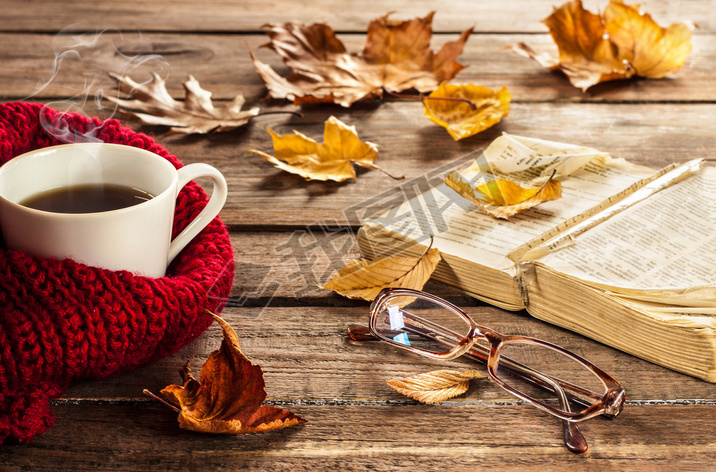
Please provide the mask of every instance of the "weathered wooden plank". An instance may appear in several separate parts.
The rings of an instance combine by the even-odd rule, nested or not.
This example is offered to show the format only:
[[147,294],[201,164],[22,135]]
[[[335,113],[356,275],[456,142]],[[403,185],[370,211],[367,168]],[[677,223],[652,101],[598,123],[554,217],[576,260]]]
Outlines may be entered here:
[[572,454],[562,445],[560,422],[527,406],[486,404],[463,406],[370,406],[364,405],[286,406],[309,420],[307,424],[283,430],[239,437],[202,435],[178,429],[174,412],[154,404],[98,405],[90,403],[58,405],[56,425],[29,445],[2,446],[3,470],[10,472],[26,470],[78,471],[181,470],[194,471],[239,470],[305,471],[326,470],[467,470],[482,469],[539,471],[550,470],[624,470],[643,471],[674,470],[674,463],[681,470],[712,470],[716,449],[711,421],[715,406],[635,406],[631,413],[613,421],[591,420],[581,427],[591,448],[583,455]]
[[[456,142],[444,130],[423,117],[421,105],[415,102],[389,102],[375,107],[362,106],[347,110],[337,107],[311,107],[306,109],[304,118],[274,115],[259,118],[245,128],[234,132],[209,136],[173,137],[158,136],[159,140],[185,163],[206,162],[215,166],[226,176],[229,183],[229,198],[221,214],[226,224],[236,227],[317,226],[358,225],[366,207],[373,207],[386,195],[410,195],[414,188],[445,174],[438,171],[444,166],[464,164],[470,160],[469,153],[484,147],[503,132],[591,146],[633,162],[657,168],[672,162],[682,162],[699,156],[711,160],[716,138],[711,125],[716,117],[716,104],[593,104],[521,103],[513,104],[510,115],[497,125],[477,136]],[[376,163],[389,171],[406,176],[405,181],[396,181],[375,170],[358,169],[358,180],[343,183],[312,181],[276,169],[260,156],[245,152],[253,148],[272,154],[271,138],[262,128],[267,125],[282,135],[297,130],[322,143],[324,121],[332,115],[356,127],[360,138],[378,144],[381,153]],[[142,127],[134,118],[126,122],[135,129],[151,133],[163,133],[166,128]],[[294,107],[272,107],[273,110],[288,110]]]
[[[305,107],[303,119],[275,115],[259,117],[243,130],[209,137],[164,137],[162,128],[139,126],[136,120],[127,120],[133,128],[159,135],[159,140],[186,163],[204,161],[217,166],[229,179],[230,197],[222,216],[229,227],[238,262],[235,284],[224,315],[237,331],[246,354],[264,368],[269,403],[288,407],[311,421],[298,428],[238,438],[205,436],[178,430],[175,414],[141,395],[143,387],[155,391],[180,380],[176,370],[189,359],[197,369],[222,340],[216,324],[195,342],[164,360],[110,380],[77,382],[53,405],[58,423],[32,445],[2,446],[2,470],[361,470],[493,468],[499,470],[710,470],[716,457],[715,426],[716,392],[711,384],[672,372],[518,313],[508,313],[467,298],[433,283],[426,288],[463,306],[483,324],[505,332],[530,335],[556,342],[592,360],[625,384],[629,403],[616,421],[592,420],[581,426],[591,446],[587,455],[575,456],[562,447],[560,422],[514,399],[488,380],[473,381],[469,392],[440,406],[417,406],[386,387],[385,380],[443,366],[378,343],[361,344],[347,340],[345,328],[367,320],[369,304],[345,299],[314,287],[335,269],[358,254],[346,226],[357,227],[360,217],[386,200],[385,190],[409,195],[409,185],[423,184],[434,169],[451,164],[505,132],[590,145],[638,163],[656,166],[708,155],[716,143],[711,124],[716,116],[714,78],[716,12],[710,2],[667,1],[644,5],[662,24],[689,18],[700,24],[686,67],[670,79],[603,84],[584,93],[570,86],[565,78],[503,49],[520,40],[540,49],[554,48],[540,21],[558,1],[508,0],[501,2],[456,2],[436,8],[434,49],[474,24],[478,33],[471,37],[459,61],[469,66],[456,79],[496,88],[507,86],[513,96],[512,112],[501,124],[479,136],[458,143],[423,117],[418,102],[363,103],[348,110],[338,107]],[[394,19],[422,16],[437,6],[424,1],[364,2],[226,1],[196,3],[185,0],[88,3],[83,1],[30,2],[7,0],[2,3],[0,100],[18,100],[31,96],[59,107],[72,105],[107,118],[114,110],[95,108],[94,98],[114,91],[105,71],[128,73],[138,80],[152,70],[169,76],[169,89],[176,98],[183,95],[179,81],[191,73],[221,101],[240,92],[267,111],[296,110],[293,106],[261,101],[266,92],[250,61],[246,44],[284,75],[286,71],[276,53],[257,49],[266,39],[259,26],[266,22],[327,20],[352,52],[361,50],[369,20],[395,9]],[[306,181],[274,169],[247,149],[272,150],[264,125],[284,134],[295,129],[320,141],[324,122],[332,114],[357,127],[361,138],[380,144],[379,165],[405,174],[410,184],[394,182],[376,171],[360,170],[358,182],[335,184]],[[587,0],[585,4],[594,10],[607,0]],[[65,27],[90,34],[55,34]]]
[[[334,305],[277,307],[227,308],[223,315],[237,332],[244,354],[263,367],[269,400],[284,402],[404,402],[406,398],[389,389],[384,382],[391,378],[401,377],[446,367],[461,369],[470,367],[482,369],[479,363],[461,361],[441,362],[406,353],[379,342],[364,343],[352,341],[346,336],[346,329],[353,325],[366,325],[369,316],[368,303],[364,302],[352,307],[341,306],[339,301]],[[464,307],[479,323],[505,333],[525,335],[547,340],[563,346],[585,357],[611,374],[624,385],[630,402],[675,402],[686,397],[694,403],[706,400],[712,403],[716,400],[716,391],[711,384],[670,371],[625,354],[578,335],[531,318],[523,312],[511,313],[458,298],[455,302]],[[218,349],[222,339],[221,329],[214,323],[202,337],[181,351],[153,365],[143,367],[132,373],[108,380],[77,383],[64,395],[64,399],[139,400],[144,388],[157,392],[167,385],[181,382],[178,371],[188,359],[197,370],[203,364],[211,351]],[[472,381],[472,387],[466,394],[451,401],[451,405],[515,402],[515,398],[488,379]]]
[[[325,284],[334,273],[345,267],[347,263],[361,257],[354,228],[324,228],[311,226],[283,232],[279,231],[264,232],[244,231],[234,231],[230,234],[235,256],[236,266],[234,281],[228,304],[233,307],[254,307],[304,304],[354,306],[361,303],[333,295],[330,291],[320,288],[318,284]],[[460,291],[430,280],[424,289],[442,296],[461,297]],[[465,296],[460,300],[474,304],[474,299]]]
[[[224,301],[233,307],[253,307],[315,304],[321,306],[330,305],[354,306],[361,303],[333,295],[330,291],[322,289],[317,285],[326,283],[335,272],[345,267],[347,263],[361,257],[353,228],[334,228],[306,227],[292,231],[270,231],[260,232],[233,231],[230,235],[235,256],[236,266],[233,286],[229,299]],[[425,289],[442,296],[458,297],[462,295],[456,290],[436,282],[428,282]],[[463,300],[475,304],[474,299],[464,296]]]
[[[0,80],[0,98],[18,99],[35,94],[45,100],[74,98],[73,102],[92,101],[97,94],[117,94],[116,87],[106,72],[129,75],[139,82],[155,71],[168,78],[168,88],[177,99],[185,95],[180,83],[191,73],[217,98],[229,99],[241,92],[249,99],[262,98],[266,92],[249,55],[249,48],[257,53],[258,58],[284,75],[288,73],[279,56],[271,51],[259,49],[268,40],[264,33],[245,35],[150,34],[95,32],[83,34],[56,35],[48,34],[0,34],[0,56],[4,65]],[[713,35],[698,35],[693,38],[694,47],[685,66],[671,77],[660,80],[622,81],[597,85],[585,93],[571,85],[561,73],[544,70],[535,62],[509,51],[509,46],[524,41],[540,51],[557,51],[549,34],[515,34],[473,34],[467,43],[459,61],[466,66],[452,82],[481,84],[493,89],[507,87],[516,102],[557,100],[562,101],[712,101],[716,99],[716,90],[713,86],[715,71],[712,65],[716,59]],[[361,52],[365,41],[365,34],[339,34],[349,51]],[[432,48],[436,50],[447,41],[457,39],[455,34],[435,35]]]
[[[540,21],[551,13],[553,7],[564,2],[556,0],[509,0],[498,2],[455,1],[448,4],[436,4],[427,0],[392,0],[389,4],[372,0],[352,2],[349,10],[341,0],[324,0],[311,2],[243,0],[239,2],[227,0],[198,3],[187,0],[167,0],[148,2],[137,0],[127,0],[121,3],[62,0],[37,3],[18,0],[4,0],[2,30],[11,31],[58,31],[65,28],[76,31],[114,28],[122,30],[235,32],[256,31],[263,23],[293,21],[311,22],[325,21],[339,31],[364,31],[371,20],[392,11],[397,12],[392,16],[399,19],[422,17],[432,10],[437,10],[433,27],[438,31],[461,31],[474,25],[477,31],[518,32],[540,32],[546,30]],[[673,0],[649,3],[645,8],[662,25],[685,20],[697,22],[704,31],[713,31],[716,27],[713,9],[708,7],[706,2],[687,2]],[[583,0],[584,6],[594,12],[604,8],[605,0]]]
[[349,124],[356,124],[361,139],[377,143],[382,154],[376,162],[387,170],[406,175],[406,181],[394,181],[378,171],[358,170],[358,180],[339,183],[312,181],[278,170],[259,156],[246,153],[250,148],[272,153],[273,149],[268,135],[257,123],[238,133],[204,138],[169,138],[160,140],[185,162],[203,161],[215,165],[226,175],[229,182],[230,198],[221,214],[228,225],[306,225],[357,224],[366,207],[372,207],[389,195],[410,195],[414,188],[442,175],[437,168],[469,162],[469,153],[485,146],[503,132],[592,146],[633,162],[657,168],[672,162],[681,162],[698,157],[711,159],[716,143],[711,124],[716,116],[716,105],[653,104],[649,105],[552,104],[514,104],[509,116],[499,124],[475,137],[455,143],[443,129],[423,118],[420,104],[391,102],[374,109],[362,108],[347,111],[331,108],[310,108],[303,119],[268,116],[260,122],[283,134],[297,130],[322,142],[323,122],[332,114]]
[[[333,273],[343,268],[349,262],[360,257],[360,253],[354,231],[349,228],[333,229],[314,227],[282,232],[231,232],[231,240],[237,263],[230,304],[252,306],[269,303],[272,298],[278,299],[311,301],[311,303],[325,303],[325,299],[331,292],[319,288],[317,284],[326,283]],[[343,304],[352,304],[348,300]]]

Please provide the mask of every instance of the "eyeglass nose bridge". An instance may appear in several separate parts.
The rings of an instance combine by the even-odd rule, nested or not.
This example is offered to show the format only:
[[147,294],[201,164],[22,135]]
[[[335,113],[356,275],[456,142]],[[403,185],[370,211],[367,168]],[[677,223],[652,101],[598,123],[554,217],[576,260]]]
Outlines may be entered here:
[[[467,335],[458,342],[458,346],[451,351],[450,355],[450,359],[458,357],[470,351],[480,351],[483,355],[486,362],[493,352],[494,353],[499,346],[504,341],[505,336],[489,328],[478,325],[470,318],[471,327]],[[486,340],[488,345],[486,346],[478,342],[482,339]]]
[[504,341],[508,337],[492,329],[476,324],[470,317],[471,327],[467,337],[476,342],[481,339],[484,339],[492,350],[497,349]]

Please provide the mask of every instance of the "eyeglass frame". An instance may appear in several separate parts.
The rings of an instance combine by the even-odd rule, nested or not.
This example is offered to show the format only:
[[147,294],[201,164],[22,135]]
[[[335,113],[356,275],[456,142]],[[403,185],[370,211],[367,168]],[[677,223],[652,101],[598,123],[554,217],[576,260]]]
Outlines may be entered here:
[[[624,390],[617,381],[605,372],[581,356],[553,343],[530,337],[515,335],[505,335],[486,327],[479,325],[464,311],[450,302],[434,295],[422,291],[404,288],[386,288],[381,291],[371,304],[370,311],[369,331],[371,335],[380,340],[422,356],[439,360],[450,360],[468,353],[486,362],[488,376],[501,387],[513,395],[556,417],[569,422],[580,422],[601,415],[611,418],[615,417],[622,411],[626,397]],[[533,343],[556,351],[580,364],[597,376],[606,387],[606,391],[596,402],[579,412],[571,412],[566,401],[569,395],[564,387],[586,394],[595,398],[598,394],[522,365],[505,357],[510,370],[524,380],[544,389],[549,389],[548,384],[553,387],[552,391],[565,406],[566,411],[562,411],[518,391],[500,379],[496,372],[502,346],[514,341]],[[377,329],[378,317],[382,307],[391,299],[400,296],[411,296],[426,299],[453,311],[464,319],[471,326],[466,336],[458,335],[462,339],[447,353],[434,353],[401,343],[380,334]],[[485,355],[486,348],[475,341],[482,338],[489,344],[489,352]],[[449,332],[454,335],[458,333]]]

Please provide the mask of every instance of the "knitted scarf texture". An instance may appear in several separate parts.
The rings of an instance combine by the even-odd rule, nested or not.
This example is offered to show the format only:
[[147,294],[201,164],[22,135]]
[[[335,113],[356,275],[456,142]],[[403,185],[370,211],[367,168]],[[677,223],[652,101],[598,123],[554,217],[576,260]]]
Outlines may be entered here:
[[[73,379],[99,379],[129,371],[169,355],[197,338],[211,323],[212,319],[204,310],[219,310],[230,293],[234,270],[234,257],[227,230],[217,216],[174,260],[163,278],[140,277],[125,271],[111,271],[66,260],[46,259],[7,249],[0,243],[0,442],[27,442],[50,427],[55,420],[49,402],[63,393]],[[179,160],[147,135],[134,132],[116,120],[101,120],[72,113],[62,113],[39,104],[16,102],[0,104],[0,166],[14,157],[34,149],[71,142],[99,141],[127,145],[145,149],[162,156],[178,168],[182,166]],[[173,232],[177,235],[203,208],[208,196],[192,181],[182,191],[177,200]]]

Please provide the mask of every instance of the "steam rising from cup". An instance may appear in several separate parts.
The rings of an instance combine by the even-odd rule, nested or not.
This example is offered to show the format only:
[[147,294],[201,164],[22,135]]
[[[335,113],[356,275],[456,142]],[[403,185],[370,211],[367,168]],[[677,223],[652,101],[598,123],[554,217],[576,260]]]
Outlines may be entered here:
[[[62,90],[69,90],[69,97],[61,100],[48,101],[40,114],[41,125],[47,133],[63,143],[102,142],[96,137],[100,127],[83,130],[74,129],[66,119],[66,113],[77,113],[88,116],[87,107],[88,103],[92,104],[92,115],[101,110],[104,118],[112,118],[117,110],[117,105],[105,106],[105,91],[102,87],[110,71],[120,75],[132,75],[138,72],[143,73],[146,78],[143,84],[151,80],[151,71],[164,76],[168,75],[169,66],[166,60],[159,54],[152,53],[142,54],[125,54],[120,50],[124,45],[139,40],[141,44],[145,37],[141,34],[131,35],[111,30],[104,30],[93,33],[71,33],[67,30],[75,26],[73,25],[58,33],[53,39],[52,45],[54,57],[49,78],[37,86],[34,92],[23,100],[39,96],[65,74],[84,77],[84,84],[73,90],[65,86]],[[146,46],[149,50],[153,46],[147,40]],[[48,109],[55,110],[60,113],[48,113]],[[118,86],[112,93],[119,95]]]

